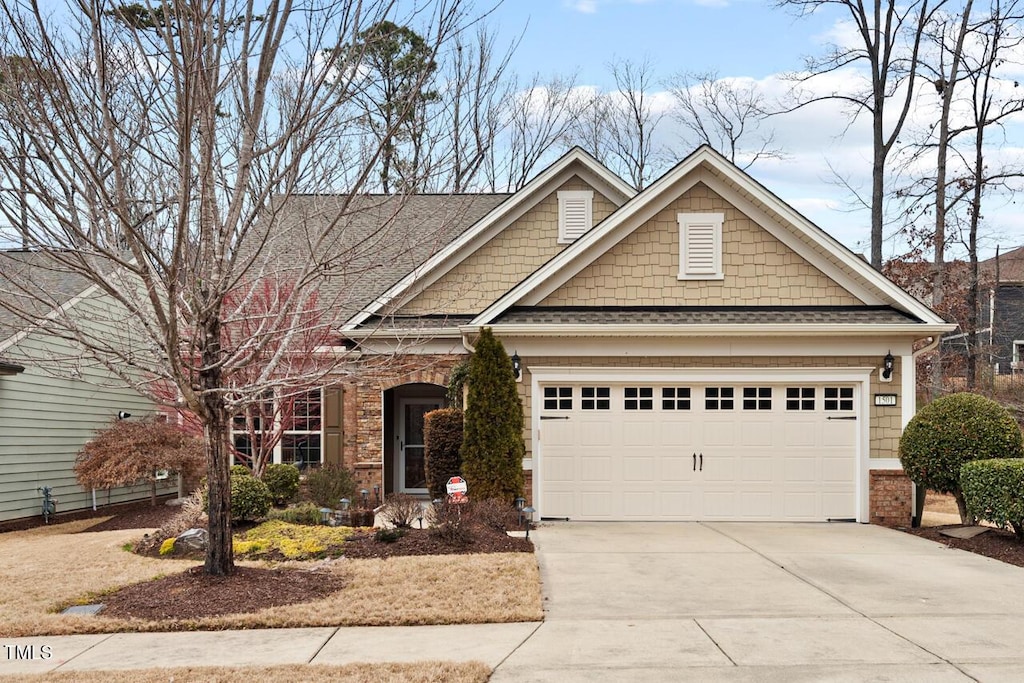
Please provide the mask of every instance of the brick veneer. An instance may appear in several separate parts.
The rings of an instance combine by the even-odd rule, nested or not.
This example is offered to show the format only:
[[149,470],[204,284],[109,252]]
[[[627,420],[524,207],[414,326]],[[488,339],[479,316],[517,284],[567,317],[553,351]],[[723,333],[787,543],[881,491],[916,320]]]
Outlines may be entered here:
[[869,483],[869,506],[871,523],[890,527],[910,525],[912,517],[912,497],[913,487],[911,481],[902,470],[876,470],[870,470]]

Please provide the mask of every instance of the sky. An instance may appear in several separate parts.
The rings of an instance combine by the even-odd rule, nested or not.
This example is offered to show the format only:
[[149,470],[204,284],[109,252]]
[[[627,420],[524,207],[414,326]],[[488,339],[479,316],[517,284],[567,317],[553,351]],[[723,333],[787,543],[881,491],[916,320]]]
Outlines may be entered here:
[[[857,40],[841,11],[833,7],[802,17],[764,0],[504,0],[486,20],[504,43],[521,40],[512,60],[512,70],[526,77],[532,74],[577,73],[577,85],[610,90],[614,87],[607,65],[615,59],[650,60],[661,79],[681,71],[715,71],[721,77],[752,79],[768,94],[781,96],[789,85],[781,76],[802,69],[805,57],[822,54],[828,42]],[[870,216],[850,191],[835,180],[840,172],[852,187],[870,197],[870,131],[866,117],[851,126],[839,104],[829,102],[771,119],[776,141],[786,158],[754,164],[748,171],[765,186],[858,253],[869,253]],[[980,248],[983,257],[992,255],[999,244],[1003,252],[1024,243],[1024,219],[1012,198],[993,197],[985,213],[986,230],[991,236]],[[927,83],[916,99],[911,126],[924,125],[937,99]],[[1008,128],[1008,138],[998,150],[1012,159],[1024,156],[1024,125]],[[905,251],[905,244],[893,239],[882,248],[886,257]],[[693,148],[681,146],[669,123],[667,137],[681,156]],[[835,75],[832,82],[855,76],[848,71]],[[829,87],[823,80],[817,87]]]

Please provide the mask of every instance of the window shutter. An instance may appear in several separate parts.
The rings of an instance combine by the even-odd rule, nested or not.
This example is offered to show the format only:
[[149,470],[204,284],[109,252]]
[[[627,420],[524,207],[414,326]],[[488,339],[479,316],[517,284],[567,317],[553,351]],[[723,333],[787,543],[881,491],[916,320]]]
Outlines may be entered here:
[[590,229],[593,224],[592,213],[593,191],[558,191],[559,223],[558,227],[559,231],[558,238],[559,242],[571,242],[576,240]]

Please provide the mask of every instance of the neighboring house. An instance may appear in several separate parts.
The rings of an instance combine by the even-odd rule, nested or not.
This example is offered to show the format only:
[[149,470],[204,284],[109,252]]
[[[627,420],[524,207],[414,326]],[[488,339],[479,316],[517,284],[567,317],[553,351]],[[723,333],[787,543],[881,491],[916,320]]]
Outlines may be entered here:
[[[59,513],[100,505],[149,498],[149,484],[98,491],[85,490],[77,484],[73,469],[78,450],[122,410],[138,417],[153,410],[152,404],[135,391],[121,384],[106,370],[72,358],[81,355],[72,344],[0,307],[0,522],[40,514],[42,499],[39,488],[50,487]],[[18,296],[29,281],[47,295],[46,305],[36,306],[40,318],[59,307],[75,315],[105,302],[84,279],[49,267],[45,252],[0,252],[0,296]],[[172,492],[171,481],[160,492]]]
[[1024,373],[1024,246],[980,263],[981,270],[993,284],[988,301],[983,301],[982,306],[981,326],[987,329],[985,337],[989,342],[993,368],[997,374]]
[[[953,327],[706,145],[638,194],[586,153],[576,148],[509,197],[422,197],[414,217],[454,202],[472,203],[452,225],[450,243],[413,266],[398,264],[351,300],[353,314],[339,333],[361,352],[363,366],[399,348],[395,361],[351,376],[325,392],[304,441],[306,457],[353,467],[364,488],[425,494],[422,427],[424,413],[443,405],[452,368],[466,359],[481,328],[489,326],[522,366],[519,388],[525,414],[527,493],[540,517],[580,520],[842,520],[907,522],[910,514],[910,485],[900,470],[896,449],[903,428],[915,412],[914,342],[937,339]],[[288,240],[289,229],[311,220],[306,197],[282,208],[275,236]]]

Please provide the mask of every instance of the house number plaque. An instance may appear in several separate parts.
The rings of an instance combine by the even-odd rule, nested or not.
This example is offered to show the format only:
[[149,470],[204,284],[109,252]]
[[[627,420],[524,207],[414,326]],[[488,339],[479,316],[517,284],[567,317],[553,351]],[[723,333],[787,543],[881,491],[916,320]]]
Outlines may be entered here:
[[897,406],[897,394],[874,394],[874,406]]

